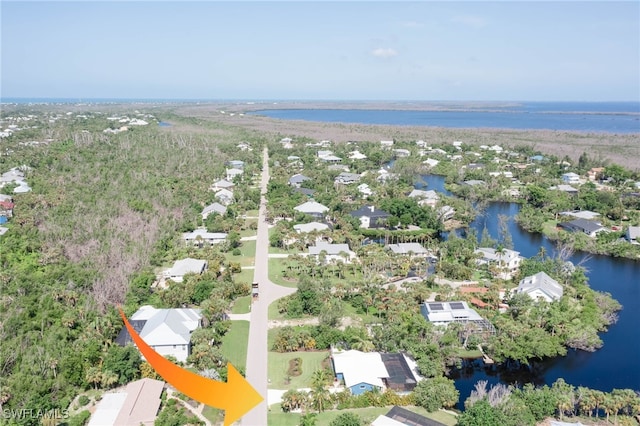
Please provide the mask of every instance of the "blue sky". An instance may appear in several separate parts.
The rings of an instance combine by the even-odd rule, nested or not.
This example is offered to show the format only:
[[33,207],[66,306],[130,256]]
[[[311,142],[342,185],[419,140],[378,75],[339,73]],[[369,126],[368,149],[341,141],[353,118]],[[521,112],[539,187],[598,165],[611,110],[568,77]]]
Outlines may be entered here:
[[179,2],[157,1],[125,2],[1,1],[1,98],[18,97],[107,98],[417,100],[634,101],[640,101],[640,2],[579,2],[573,1],[523,2],[455,2],[365,2],[289,1]]

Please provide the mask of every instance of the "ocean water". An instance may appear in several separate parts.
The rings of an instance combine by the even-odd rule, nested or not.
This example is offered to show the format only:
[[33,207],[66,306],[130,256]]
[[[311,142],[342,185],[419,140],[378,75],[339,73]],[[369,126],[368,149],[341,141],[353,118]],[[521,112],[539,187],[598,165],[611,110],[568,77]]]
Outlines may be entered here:
[[273,109],[256,111],[249,113],[278,119],[367,124],[440,127],[447,128],[478,128],[527,129],[540,130],[626,134],[640,133],[640,102],[526,102],[505,104],[483,103],[463,104],[447,103],[435,105],[438,110],[390,109]]

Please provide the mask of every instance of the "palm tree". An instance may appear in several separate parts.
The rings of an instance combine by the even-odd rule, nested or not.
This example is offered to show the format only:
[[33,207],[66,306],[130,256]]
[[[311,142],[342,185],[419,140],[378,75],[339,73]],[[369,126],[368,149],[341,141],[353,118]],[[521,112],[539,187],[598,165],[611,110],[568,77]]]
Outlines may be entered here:
[[313,387],[310,393],[311,405],[316,411],[321,412],[328,408],[332,400],[330,392],[323,386],[317,386]]
[[95,366],[92,366],[86,371],[85,376],[86,381],[94,386],[94,389],[97,389],[97,385],[101,382],[102,378],[102,376],[101,372],[99,368]]

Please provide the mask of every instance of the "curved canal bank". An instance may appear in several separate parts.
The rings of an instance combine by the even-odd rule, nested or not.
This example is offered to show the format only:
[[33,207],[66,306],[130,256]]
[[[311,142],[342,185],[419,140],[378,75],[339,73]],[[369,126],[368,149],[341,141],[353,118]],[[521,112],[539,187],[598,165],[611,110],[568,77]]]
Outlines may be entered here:
[[[460,392],[460,407],[469,395],[477,381],[486,380],[491,384],[501,383],[516,384],[533,383],[537,385],[551,384],[561,377],[574,386],[585,386],[603,391],[624,388],[640,391],[640,367],[636,350],[640,337],[640,262],[631,260],[577,252],[569,259],[575,264],[581,264],[586,268],[590,287],[596,290],[609,293],[624,306],[619,313],[619,321],[602,334],[603,347],[595,352],[572,350],[565,356],[535,362],[529,367],[516,369],[493,365],[484,365],[480,359],[465,364],[462,369],[453,370],[450,375]],[[498,227],[500,214],[509,217],[508,227],[515,249],[528,258],[536,255],[542,246],[550,256],[556,252],[555,243],[542,235],[527,232],[516,223],[514,218],[520,207],[517,203],[489,203],[489,207],[470,224],[480,237],[485,226],[492,238],[497,239],[499,234]],[[445,193],[443,176],[428,175],[423,177],[426,187]]]

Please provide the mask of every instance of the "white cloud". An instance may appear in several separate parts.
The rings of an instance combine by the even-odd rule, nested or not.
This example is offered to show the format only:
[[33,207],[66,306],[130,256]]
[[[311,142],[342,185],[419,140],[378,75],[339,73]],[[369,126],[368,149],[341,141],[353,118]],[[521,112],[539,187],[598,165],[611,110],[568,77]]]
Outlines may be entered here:
[[478,29],[487,26],[487,20],[479,16],[471,15],[460,15],[458,16],[454,16],[451,20],[452,22],[461,24],[469,27]]
[[398,55],[397,51],[391,48],[378,48],[371,51],[372,55],[377,57],[384,58],[388,58],[393,57]]

